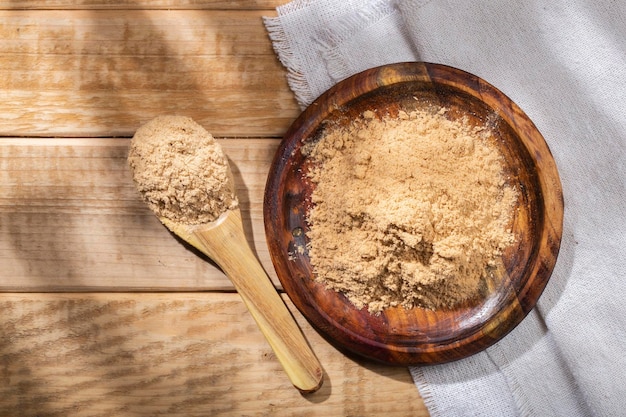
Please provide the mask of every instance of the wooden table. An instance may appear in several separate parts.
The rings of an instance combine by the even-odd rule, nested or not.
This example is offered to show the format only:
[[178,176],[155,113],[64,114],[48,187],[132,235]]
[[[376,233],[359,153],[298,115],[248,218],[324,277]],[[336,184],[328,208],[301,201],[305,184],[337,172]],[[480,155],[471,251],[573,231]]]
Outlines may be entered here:
[[273,16],[280,0],[199,1],[195,0],[47,0],[0,0],[0,379],[0,416],[122,416],[126,415],[211,416],[424,416],[428,414],[406,368],[386,367],[340,353],[320,337],[284,297],[310,341],[326,372],[323,389],[312,395],[303,397],[293,388],[228,280],[217,268],[177,241],[146,208],[134,189],[126,161],[129,138],[140,125],[158,114],[171,113],[189,115],[218,137],[232,163],[249,240],[273,280],[279,286],[266,248],[262,215],[262,197],[268,168],[281,136],[300,112],[262,24],[262,16]]

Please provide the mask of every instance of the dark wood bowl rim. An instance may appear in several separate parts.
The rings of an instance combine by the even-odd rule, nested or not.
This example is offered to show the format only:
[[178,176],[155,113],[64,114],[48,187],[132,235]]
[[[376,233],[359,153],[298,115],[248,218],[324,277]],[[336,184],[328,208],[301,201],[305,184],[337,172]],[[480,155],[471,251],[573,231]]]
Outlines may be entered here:
[[[556,262],[561,242],[563,217],[563,201],[561,185],[556,166],[547,144],[533,123],[519,107],[500,91],[479,77],[449,66],[423,62],[408,62],[373,68],[355,75],[335,85],[313,102],[294,122],[284,136],[269,171],[265,192],[263,212],[266,236],[271,258],[278,277],[286,293],[301,313],[322,335],[339,349],[392,365],[436,364],[464,358],[485,349],[498,341],[518,325],[535,305],[549,279]],[[332,291],[332,309],[326,312],[316,301],[314,292],[326,291],[313,282],[310,270],[295,270],[289,259],[288,247],[297,239],[286,225],[292,215],[302,217],[303,208],[289,205],[286,201],[302,190],[286,189],[285,181],[289,180],[289,165],[302,145],[332,112],[348,106],[358,98],[391,87],[409,85],[415,83],[432,86],[435,95],[445,89],[447,94],[468,95],[484,104],[498,115],[519,136],[520,152],[528,156],[537,183],[532,202],[538,209],[529,221],[536,225],[533,248],[525,260],[523,275],[510,290],[497,295],[498,310],[483,320],[474,311],[454,334],[438,334],[434,325],[432,334],[421,334],[413,338],[407,336],[397,337],[388,328],[385,334],[385,317],[375,317],[366,312],[356,312],[342,305],[341,295]],[[362,321],[358,326],[347,320],[353,318]],[[291,211],[300,213],[285,213],[285,203]],[[406,313],[395,311],[399,318]],[[423,310],[414,314],[431,314]]]

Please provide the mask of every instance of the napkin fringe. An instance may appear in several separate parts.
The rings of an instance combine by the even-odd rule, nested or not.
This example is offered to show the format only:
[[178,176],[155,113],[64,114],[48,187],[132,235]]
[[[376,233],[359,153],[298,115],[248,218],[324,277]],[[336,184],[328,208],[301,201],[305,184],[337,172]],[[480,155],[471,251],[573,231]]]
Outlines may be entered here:
[[281,21],[279,17],[263,17],[263,21],[274,49],[280,62],[287,70],[287,80],[290,87],[294,93],[299,106],[303,109],[316,98],[312,93],[307,79],[304,74],[306,73],[299,57],[289,43],[288,39]]
[[437,406],[434,394],[431,389],[431,386],[427,383],[423,373],[420,367],[415,366],[409,368],[410,373],[417,388],[431,417],[435,417],[442,416],[442,413]]
[[344,79],[352,75],[351,67],[343,58],[343,54],[340,48],[333,47],[329,47],[322,52],[322,56],[326,63],[328,73],[331,78],[336,82]]
[[486,352],[491,361],[495,364],[499,371],[503,376],[509,388],[520,417],[532,417],[537,415],[534,410],[531,402],[526,393],[516,378],[514,373],[510,372],[506,372],[506,370],[510,364],[506,356],[497,344],[488,349]]

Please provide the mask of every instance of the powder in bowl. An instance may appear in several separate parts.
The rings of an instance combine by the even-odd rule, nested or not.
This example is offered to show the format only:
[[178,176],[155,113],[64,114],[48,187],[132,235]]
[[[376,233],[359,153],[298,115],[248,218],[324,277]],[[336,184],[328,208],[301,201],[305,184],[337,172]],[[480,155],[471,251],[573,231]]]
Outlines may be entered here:
[[314,163],[307,177],[314,185],[311,197],[312,206],[307,216],[310,260],[316,280],[345,295],[358,308],[366,308],[374,315],[389,307],[440,309],[451,308],[480,296],[496,277],[503,249],[516,240],[509,227],[518,192],[505,182],[504,162],[496,146],[490,142],[490,130],[486,127],[471,127],[462,120],[446,119],[446,109],[425,109],[407,112],[401,110],[397,116],[377,116],[369,110],[347,125],[327,126],[318,141],[307,145],[302,150]]
[[138,190],[149,207],[159,217],[163,217],[178,223],[189,224],[201,224],[214,221],[223,213],[238,206],[228,161],[221,148],[210,133],[189,117],[165,115],[156,117],[139,128],[131,140],[128,161],[133,173],[133,179]]

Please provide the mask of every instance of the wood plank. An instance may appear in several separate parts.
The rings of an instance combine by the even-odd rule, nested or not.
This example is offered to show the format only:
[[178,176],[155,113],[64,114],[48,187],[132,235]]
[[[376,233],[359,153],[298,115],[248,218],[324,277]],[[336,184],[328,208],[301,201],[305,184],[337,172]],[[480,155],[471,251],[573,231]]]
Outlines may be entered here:
[[191,116],[218,136],[281,136],[300,111],[287,84],[284,70],[275,55],[262,22],[263,11],[167,10],[75,10],[71,11],[0,11],[0,90],[4,99],[0,102],[0,136],[130,136],[139,125],[158,114],[175,113]]
[[264,267],[278,286],[265,243],[261,205],[267,170],[281,136],[300,111],[285,80],[285,71],[276,58],[261,19],[287,0],[49,0],[0,0],[0,95],[0,235],[0,415],[41,416],[125,416],[154,415],[183,416],[302,416],[351,415],[428,416],[427,411],[406,369],[384,366],[341,354],[316,333],[283,295],[325,368],[327,381],[318,393],[304,398],[291,386],[267,344],[226,277],[217,268],[171,236],[142,203],[133,186],[126,160],[128,138],[141,124],[160,113],[190,115],[218,137],[232,163],[247,234]]
[[[0,280],[0,291],[57,291],[148,290],[152,291],[217,290],[233,290],[230,281],[213,265],[174,238],[147,208],[135,189],[126,159],[129,139],[36,139],[0,138]],[[275,284],[279,286],[268,252],[264,233],[262,205],[266,176],[279,141],[271,139],[218,139],[230,160],[241,205],[244,225],[250,243]]]
[[15,10],[50,10],[63,9],[67,10],[84,9],[154,9],[194,9],[217,10],[231,9],[246,10],[266,10],[273,9],[287,2],[287,0],[107,0],[47,0],[43,2],[40,0],[2,0],[0,3],[0,9]]
[[0,365],[0,415],[41,416],[136,416],[143,415],[194,416],[381,416],[405,416],[424,417],[428,414],[406,368],[389,367],[346,356],[337,351],[315,332],[298,313],[294,314],[323,365],[326,374],[324,385],[317,393],[303,397],[292,387],[266,342],[236,294],[0,294]]

